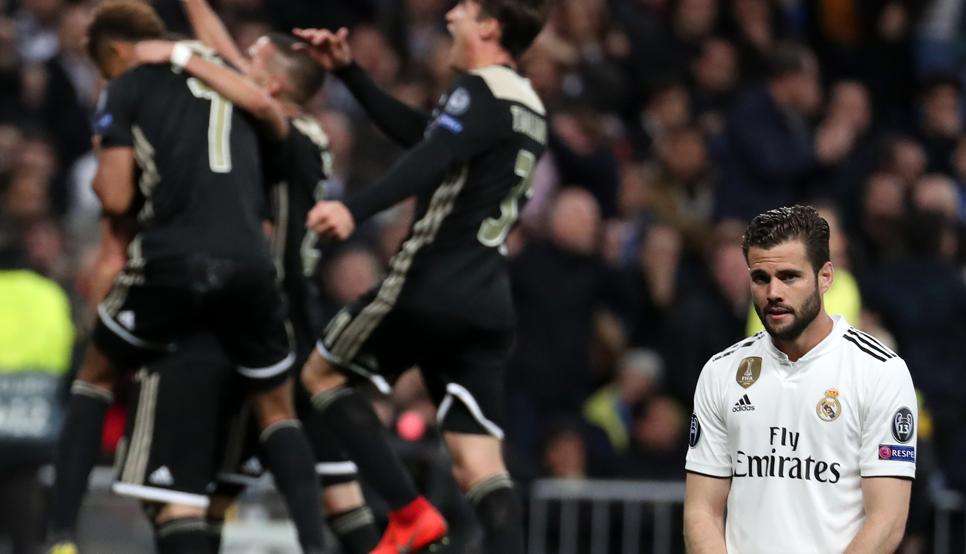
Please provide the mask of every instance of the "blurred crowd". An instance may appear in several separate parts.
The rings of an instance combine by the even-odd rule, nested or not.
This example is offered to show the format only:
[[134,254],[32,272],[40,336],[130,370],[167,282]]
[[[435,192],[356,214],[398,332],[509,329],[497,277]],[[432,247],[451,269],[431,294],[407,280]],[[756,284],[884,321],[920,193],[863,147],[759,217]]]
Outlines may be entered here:
[[[748,219],[768,208],[798,202],[815,204],[831,223],[836,285],[826,299],[830,309],[891,344],[907,360],[927,415],[920,432],[931,453],[921,457],[926,475],[966,491],[966,442],[958,439],[966,425],[966,148],[963,86],[966,75],[966,0],[557,0],[548,26],[522,67],[551,112],[550,152],[538,165],[532,198],[508,244],[520,328],[508,375],[508,448],[515,475],[523,480],[544,476],[681,479],[692,390],[705,360],[759,328],[750,306],[746,268],[738,240]],[[0,233],[19,251],[18,262],[59,283],[69,294],[81,346],[91,319],[90,279],[97,234],[98,206],[89,186],[95,163],[90,150],[90,117],[103,84],[84,54],[83,38],[92,3],[61,0],[0,0]],[[382,85],[411,105],[429,109],[453,77],[445,59],[449,39],[442,20],[449,0],[224,0],[214,3],[243,48],[268,29],[348,26],[355,59]],[[331,78],[313,108],[330,138],[336,166],[329,194],[342,196],[375,180],[400,152],[372,126],[337,79]],[[412,207],[404,205],[381,216],[347,246],[328,252],[318,275],[329,313],[377,283],[408,225]],[[379,409],[403,446],[421,457],[419,444],[432,444],[434,412],[416,375],[408,375]],[[171,29],[187,32],[178,0],[156,0]]]

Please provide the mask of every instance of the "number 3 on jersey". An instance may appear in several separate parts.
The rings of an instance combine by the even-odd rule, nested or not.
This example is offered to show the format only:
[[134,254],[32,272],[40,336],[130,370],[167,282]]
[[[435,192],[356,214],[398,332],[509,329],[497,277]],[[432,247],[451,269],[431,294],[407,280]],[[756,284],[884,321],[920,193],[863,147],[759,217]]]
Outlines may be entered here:
[[229,173],[232,167],[231,158],[231,145],[230,138],[233,104],[203,83],[195,78],[187,78],[187,84],[189,89],[195,97],[210,100],[211,104],[209,115],[208,136],[209,163],[211,171],[215,173]]
[[518,218],[519,214],[519,201],[522,196],[531,197],[533,193],[532,188],[533,172],[536,165],[536,158],[534,154],[526,150],[521,150],[516,159],[514,173],[522,179],[519,184],[514,187],[500,205],[500,216],[496,218],[489,218],[484,220],[478,232],[477,238],[486,247],[498,247],[502,253],[506,254],[504,243],[511,228]]

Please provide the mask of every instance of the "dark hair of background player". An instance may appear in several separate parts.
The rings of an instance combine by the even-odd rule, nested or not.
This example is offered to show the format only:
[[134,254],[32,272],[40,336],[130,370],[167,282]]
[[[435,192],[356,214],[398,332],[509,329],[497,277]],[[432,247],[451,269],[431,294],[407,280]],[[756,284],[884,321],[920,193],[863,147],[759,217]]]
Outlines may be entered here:
[[811,56],[810,52],[806,47],[793,43],[783,42],[775,46],[766,56],[765,61],[766,73],[769,79],[777,79],[789,75],[799,73],[805,70],[807,64]]
[[300,104],[307,101],[315,96],[324,83],[326,74],[325,70],[311,59],[305,52],[293,50],[293,46],[301,41],[289,35],[277,32],[272,32],[267,35],[269,40],[276,48],[276,55],[281,57],[284,61],[284,71],[292,88],[289,92],[293,101]]
[[102,63],[107,51],[106,47],[109,40],[135,41],[149,39],[161,39],[165,32],[165,25],[153,8],[147,3],[136,0],[108,0],[98,5],[95,10],[92,21],[88,29],[88,40],[87,47],[89,56],[98,64]]
[[830,233],[829,223],[812,207],[797,205],[796,206],[773,209],[760,214],[753,219],[743,236],[742,247],[746,260],[751,247],[768,249],[788,241],[799,240],[805,244],[807,256],[816,274],[830,259],[829,239]]
[[547,11],[545,0],[476,0],[480,7],[482,17],[491,17],[499,21],[501,32],[501,44],[510,54],[513,58],[517,58],[529,48],[541,31],[545,23]]

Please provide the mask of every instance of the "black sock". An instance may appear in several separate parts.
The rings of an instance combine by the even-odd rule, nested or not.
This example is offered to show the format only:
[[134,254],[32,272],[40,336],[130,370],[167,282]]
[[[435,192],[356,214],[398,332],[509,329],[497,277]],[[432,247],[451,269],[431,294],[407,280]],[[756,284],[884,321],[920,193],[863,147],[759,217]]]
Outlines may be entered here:
[[88,486],[88,479],[101,448],[101,434],[106,413],[113,399],[111,393],[82,381],[75,381],[72,385],[64,423],[57,445],[55,459],[55,479],[50,511],[50,526],[52,536],[56,539],[73,536],[76,527],[79,511]]
[[492,477],[474,486],[467,494],[467,498],[474,507],[479,521],[484,529],[484,551],[505,554],[524,554],[524,540],[521,503],[514,490],[512,482],[508,475],[503,474]]
[[296,527],[303,550],[308,553],[322,552],[323,547],[323,538],[321,520],[322,511],[320,497],[320,489],[314,467],[314,456],[299,423],[293,420],[288,420],[273,425],[264,430],[261,437],[263,458],[288,506],[289,515]]
[[380,538],[380,534],[375,525],[375,521],[371,511],[366,505],[352,510],[328,516],[327,520],[330,528],[337,537],[342,548],[347,554],[367,554],[375,548]]
[[351,388],[343,387],[316,394],[312,400],[315,413],[309,417],[317,417],[339,440],[351,459],[358,466],[361,476],[382,496],[393,511],[409,504],[419,496],[412,480],[396,454],[389,445],[384,428],[368,400]]
[[214,519],[210,517],[206,519],[206,534],[209,550],[209,552],[217,554],[221,549],[224,520]]
[[155,527],[155,541],[158,554],[205,554],[210,553],[207,532],[207,526],[203,518],[191,517],[172,519]]

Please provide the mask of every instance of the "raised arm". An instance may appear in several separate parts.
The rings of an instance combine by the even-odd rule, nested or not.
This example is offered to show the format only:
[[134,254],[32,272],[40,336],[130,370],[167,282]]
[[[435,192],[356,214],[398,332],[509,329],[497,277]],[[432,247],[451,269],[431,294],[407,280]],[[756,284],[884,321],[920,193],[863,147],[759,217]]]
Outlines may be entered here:
[[865,520],[861,528],[846,550],[846,554],[870,554],[896,551],[903,537],[909,508],[912,480],[889,477],[862,478],[861,486],[865,511]]
[[[183,59],[175,60],[190,74],[199,79],[226,99],[249,113],[266,126],[275,138],[284,139],[289,131],[289,124],[281,104],[262,88],[243,75],[232,69],[200,56],[191,54],[187,58],[187,62]],[[139,42],[135,49],[138,60],[143,63],[166,63],[170,60],[174,61],[173,54],[177,42],[152,40]]]
[[354,63],[348,41],[348,29],[342,28],[336,34],[327,30],[311,29],[295,29],[294,34],[305,41],[308,45],[296,45],[305,49],[315,61],[342,80],[379,129],[396,142],[406,148],[416,145],[422,138],[426,128],[430,122],[430,114],[411,107],[393,97],[380,88],[362,68]]
[[248,59],[239,49],[230,35],[220,18],[211,7],[207,0],[182,0],[186,15],[192,27],[196,37],[205,44],[213,49],[224,59],[246,74],[250,72],[250,63]]
[[[495,99],[480,77],[464,77],[454,90],[467,98],[466,107],[453,112],[445,111],[431,124],[425,138],[396,162],[383,178],[351,197],[345,202],[319,202],[310,213],[306,224],[323,237],[332,236],[343,240],[351,234],[357,224],[377,213],[409,197],[428,193],[435,190],[434,196],[442,194],[457,194],[465,176],[459,173],[467,171],[465,163],[501,138],[501,129],[510,129],[509,112],[501,112],[496,106]],[[507,121],[493,120],[505,116]]]
[[728,478],[713,477],[688,471],[686,478],[686,493],[684,509],[684,525],[685,545],[689,554],[726,554],[725,529],[725,508],[731,482]]

